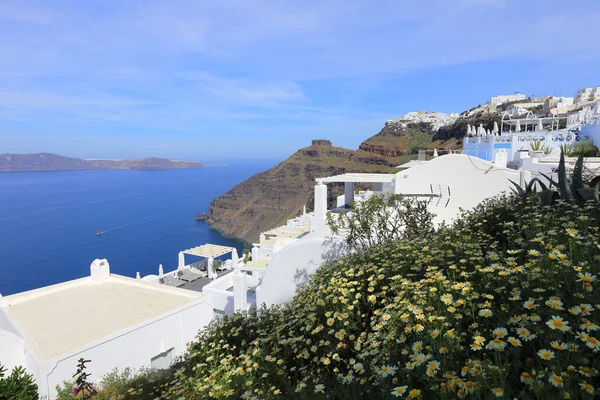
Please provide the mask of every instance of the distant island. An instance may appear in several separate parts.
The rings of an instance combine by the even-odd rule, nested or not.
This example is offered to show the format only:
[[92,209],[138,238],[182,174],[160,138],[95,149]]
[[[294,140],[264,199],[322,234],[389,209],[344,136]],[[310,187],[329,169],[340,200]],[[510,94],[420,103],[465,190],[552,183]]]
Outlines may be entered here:
[[0,172],[52,171],[73,170],[159,170],[201,168],[207,166],[196,161],[187,161],[171,160],[159,157],[154,157],[138,159],[127,159],[123,160],[111,159],[85,159],[66,157],[50,153],[28,154],[13,154],[7,153],[0,155]]

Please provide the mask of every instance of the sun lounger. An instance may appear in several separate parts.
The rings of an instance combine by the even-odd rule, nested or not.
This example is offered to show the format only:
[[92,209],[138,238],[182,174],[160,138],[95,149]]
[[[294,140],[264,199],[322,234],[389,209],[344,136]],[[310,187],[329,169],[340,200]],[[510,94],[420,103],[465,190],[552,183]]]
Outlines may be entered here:
[[206,274],[200,272],[196,272],[190,269],[183,269],[178,272],[178,278],[185,281],[190,282],[192,282],[206,276]]
[[179,287],[184,286],[186,282],[182,280],[176,278],[170,275],[165,275],[160,281],[161,284],[163,284],[174,287]]

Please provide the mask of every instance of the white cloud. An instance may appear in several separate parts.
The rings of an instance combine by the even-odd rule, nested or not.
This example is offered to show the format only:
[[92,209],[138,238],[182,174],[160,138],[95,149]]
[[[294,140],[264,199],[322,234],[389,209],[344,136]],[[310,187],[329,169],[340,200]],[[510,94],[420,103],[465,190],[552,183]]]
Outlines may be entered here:
[[251,105],[272,104],[283,101],[302,100],[307,100],[301,89],[297,84],[290,82],[283,82],[255,81],[248,79],[230,79],[221,77],[202,71],[183,71],[176,74],[180,77],[211,92],[226,100],[236,102],[246,103]]

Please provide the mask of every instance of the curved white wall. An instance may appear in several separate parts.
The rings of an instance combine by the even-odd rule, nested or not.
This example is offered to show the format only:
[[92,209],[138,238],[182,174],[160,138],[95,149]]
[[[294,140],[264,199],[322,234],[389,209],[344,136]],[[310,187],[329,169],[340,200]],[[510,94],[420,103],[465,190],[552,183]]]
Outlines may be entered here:
[[[419,166],[396,173],[396,193],[420,194],[431,193],[430,184],[450,187],[450,200],[447,207],[429,206],[430,211],[436,215],[435,222],[450,221],[458,214],[460,208],[468,210],[474,207],[486,199],[497,195],[504,191],[509,192],[512,186],[509,179],[519,183],[520,175],[518,171],[499,167],[487,161],[474,157],[456,154],[437,157]],[[438,201],[433,199],[431,203]]]
[[299,287],[307,281],[308,277],[314,273],[319,266],[342,255],[346,248],[344,238],[334,237],[305,237],[284,248],[276,254],[268,266],[257,294],[257,306],[264,303],[268,306],[275,304],[280,304],[291,300]]

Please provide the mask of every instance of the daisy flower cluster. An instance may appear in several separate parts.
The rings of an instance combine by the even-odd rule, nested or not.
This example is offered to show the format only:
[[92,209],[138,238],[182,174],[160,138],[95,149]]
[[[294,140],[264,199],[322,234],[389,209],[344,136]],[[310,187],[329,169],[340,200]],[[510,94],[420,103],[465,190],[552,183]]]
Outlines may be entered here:
[[221,318],[210,324],[189,347],[165,398],[190,399],[307,399],[530,398],[593,398],[598,395],[600,359],[600,212],[597,205],[578,207],[559,202],[544,208],[535,198],[522,202],[499,196],[462,215],[452,226],[444,226],[427,236],[372,248],[321,267],[289,304]]

